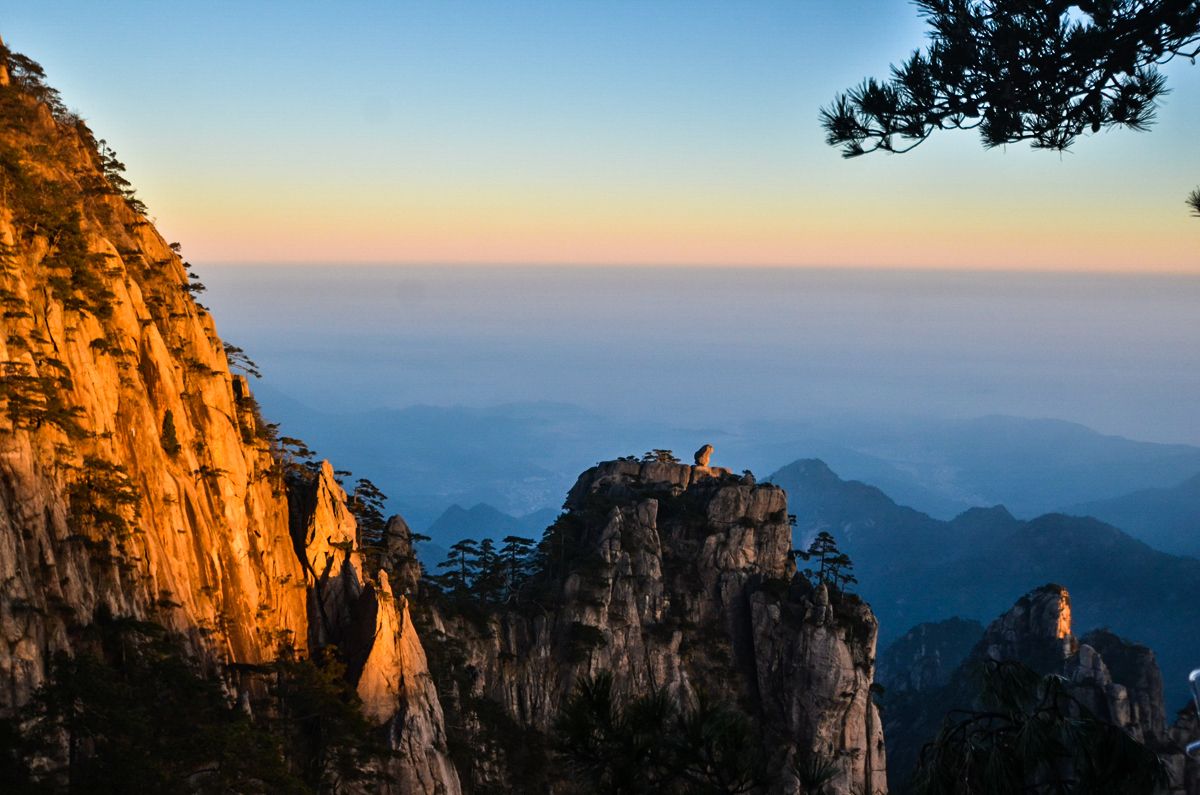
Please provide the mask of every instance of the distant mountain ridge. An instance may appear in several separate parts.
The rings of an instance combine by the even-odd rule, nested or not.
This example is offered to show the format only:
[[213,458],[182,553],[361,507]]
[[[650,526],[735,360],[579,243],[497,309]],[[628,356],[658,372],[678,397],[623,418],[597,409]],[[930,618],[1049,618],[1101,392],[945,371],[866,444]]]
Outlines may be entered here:
[[468,509],[454,503],[433,522],[426,532],[434,543],[446,547],[459,540],[467,538],[478,540],[489,537],[498,541],[509,535],[518,535],[538,539],[560,512],[554,509],[543,509],[520,516],[513,516],[485,503],[478,503]]
[[454,502],[464,507],[484,502],[512,516],[560,506],[560,497],[579,471],[602,457],[636,456],[653,447],[673,448],[683,459],[701,443],[712,442],[720,465],[763,473],[777,470],[804,452],[827,462],[843,476],[875,485],[900,503],[946,521],[976,505],[1004,504],[1014,515],[1025,518],[1142,489],[1172,486],[1200,471],[1200,447],[1148,443],[1107,435],[1067,421],[994,416],[965,420],[875,420],[859,417],[767,421],[744,418],[723,427],[681,427],[648,418],[614,418],[570,404],[535,402],[476,407],[419,405],[339,413],[313,409],[263,384],[255,389],[268,415],[279,420],[285,433],[305,439],[312,447],[356,472],[367,473],[390,496],[389,509],[403,513],[415,530],[424,531]]
[[1156,650],[1165,673],[1169,696],[1183,699],[1185,676],[1200,658],[1200,640],[1186,628],[1200,625],[1200,560],[1166,554],[1097,519],[1050,514],[1022,522],[1001,506],[969,510],[946,522],[897,504],[884,493],[863,483],[842,480],[820,460],[800,460],[780,470],[768,479],[788,491],[790,509],[797,518],[795,534],[798,547],[819,530],[829,530],[854,561],[861,593],[879,615],[881,643],[886,644],[917,624],[958,616],[982,621],[1002,610],[1013,594],[1027,591],[1045,582],[1062,582],[1077,599],[1076,625],[1083,628],[1106,627]]
[[1122,528],[1156,547],[1175,554],[1200,557],[1200,473],[1174,486],[1145,489],[1104,500],[1078,504],[1065,509],[1065,513],[1093,516]]
[[[846,431],[842,447],[854,450],[855,456],[825,455],[818,446],[797,449],[811,449],[845,476],[879,486],[902,502],[946,520],[972,506],[1002,504],[1018,517],[1028,518],[1077,504],[1148,488],[1170,486],[1200,471],[1200,448],[1189,445],[1146,442],[1105,434],[1071,421],[992,415],[969,419],[917,421],[900,426],[870,426]],[[941,505],[928,500],[929,493],[937,496]]]

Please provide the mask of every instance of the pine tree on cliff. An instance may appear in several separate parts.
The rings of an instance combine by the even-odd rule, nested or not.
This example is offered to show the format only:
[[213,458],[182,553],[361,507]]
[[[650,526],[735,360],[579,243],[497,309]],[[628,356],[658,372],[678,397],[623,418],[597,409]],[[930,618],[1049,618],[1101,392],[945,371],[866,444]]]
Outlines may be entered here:
[[503,539],[499,554],[502,561],[504,578],[504,601],[509,601],[517,595],[521,587],[531,575],[534,563],[533,558],[535,544],[532,539],[513,535],[509,535]]
[[808,568],[802,571],[802,575],[806,577],[813,585],[822,584],[838,593],[845,593],[848,586],[857,583],[856,577],[852,574],[853,564],[848,555],[840,551],[833,536],[825,531],[820,531],[806,551],[795,550],[793,556],[806,561],[817,561],[817,569]]
[[360,541],[364,546],[378,546],[382,544],[387,523],[384,515],[386,495],[367,478],[359,478],[347,501],[347,506],[356,519]]
[[472,539],[463,539],[452,545],[445,560],[437,564],[437,568],[447,570],[442,574],[431,577],[432,582],[445,592],[457,596],[463,596],[469,593],[476,564],[479,554],[478,544]]
[[473,596],[484,603],[495,604],[502,601],[505,590],[505,580],[504,561],[501,555],[497,552],[494,541],[490,538],[486,538],[478,543],[478,552],[471,566],[471,583],[470,590]]

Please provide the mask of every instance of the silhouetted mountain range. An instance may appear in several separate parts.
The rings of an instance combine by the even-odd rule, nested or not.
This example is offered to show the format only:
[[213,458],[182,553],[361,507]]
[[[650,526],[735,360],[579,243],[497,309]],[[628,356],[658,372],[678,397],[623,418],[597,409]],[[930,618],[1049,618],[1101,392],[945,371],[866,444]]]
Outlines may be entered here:
[[315,450],[372,479],[392,498],[388,507],[403,514],[416,530],[425,531],[451,505],[486,503],[512,516],[560,506],[560,495],[573,481],[576,473],[599,459],[640,454],[652,448],[672,448],[684,459],[704,441],[716,445],[714,464],[763,473],[775,471],[803,454],[822,459],[845,477],[876,485],[900,503],[947,521],[975,505],[1005,504],[1015,516],[1026,517],[1148,488],[1172,486],[1200,471],[1200,447],[1142,442],[1111,436],[1065,421],[992,416],[966,420],[886,420],[858,417],[765,421],[743,416],[722,427],[682,427],[650,419],[616,419],[564,403],[522,403],[486,407],[418,406],[338,413],[315,410],[262,384],[256,388],[267,415],[280,420],[285,433],[305,439]]
[[1004,609],[1012,596],[1047,582],[1061,582],[1077,599],[1076,627],[1087,629],[1104,626],[1154,649],[1161,660],[1171,698],[1182,698],[1184,677],[1200,658],[1200,641],[1191,630],[1200,620],[1200,560],[1163,553],[1112,526],[1092,518],[1052,514],[1021,522],[1002,507],[971,509],[946,522],[897,504],[880,490],[859,482],[842,480],[820,460],[800,460],[776,472],[769,480],[786,488],[790,509],[796,516],[795,541],[801,547],[819,530],[829,530],[854,561],[862,594],[879,616],[881,642],[885,645],[916,624],[958,616],[982,621]]
[[431,538],[432,543],[447,547],[457,541],[466,538],[477,540],[488,537],[498,541],[509,535],[523,536],[537,540],[558,515],[560,511],[547,508],[520,516],[513,516],[485,503],[479,503],[468,509],[454,503],[431,524],[426,532]]
[[1200,473],[1176,485],[1169,487],[1145,489],[1109,499],[1079,504],[1067,509],[1067,513],[1093,516],[1120,527],[1158,548],[1176,554],[1200,557]]

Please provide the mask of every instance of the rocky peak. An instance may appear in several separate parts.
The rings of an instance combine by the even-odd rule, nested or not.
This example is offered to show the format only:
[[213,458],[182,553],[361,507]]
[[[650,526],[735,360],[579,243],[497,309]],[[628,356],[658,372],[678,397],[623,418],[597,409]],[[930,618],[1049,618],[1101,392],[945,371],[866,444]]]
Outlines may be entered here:
[[[983,660],[1020,662],[1038,672],[1065,678],[1072,697],[1098,717],[1125,730],[1129,735],[1153,749],[1168,763],[1173,783],[1169,793],[1195,795],[1196,767],[1183,756],[1180,738],[1187,730],[1176,730],[1174,735],[1167,731],[1162,677],[1151,649],[1125,640],[1106,630],[1096,630],[1078,639],[1072,633],[1070,596],[1063,586],[1049,584],[1029,592],[988,626],[972,651],[943,687],[888,695],[885,706],[893,780],[901,780],[913,770],[920,747],[935,735],[946,712],[970,707],[976,695],[973,672]],[[917,667],[906,671],[894,646],[884,653],[891,679],[920,676],[927,661],[919,655],[912,657]]]
[[1012,608],[989,625],[975,652],[975,657],[996,660],[1018,660],[1043,673],[1060,670],[1065,660],[1075,652],[1076,644],[1071,632],[1071,603],[1067,589],[1057,584],[1048,584],[1032,591],[1019,599]]
[[556,574],[536,603],[490,609],[481,629],[478,615],[461,615],[449,604],[427,619],[439,634],[439,656],[452,649],[463,657],[459,666],[435,667],[446,702],[459,714],[450,724],[476,727],[458,740],[468,747],[493,749],[471,767],[475,784],[505,787],[504,771],[511,768],[480,701],[499,706],[506,718],[526,730],[547,731],[579,676],[608,670],[622,693],[668,692],[687,703],[701,693],[739,706],[767,731],[774,770],[786,770],[792,760],[819,758],[831,760],[839,770],[828,791],[842,795],[856,788],[875,793],[885,787],[881,724],[870,697],[877,626],[869,608],[853,597],[812,586],[795,575],[785,492],[717,467],[623,460],[600,463],[582,474],[568,495],[565,513],[547,535],[551,551],[565,536],[574,539],[567,568]]
[[733,477],[731,471],[725,468],[683,464],[678,462],[640,461],[629,459],[620,459],[601,463],[585,471],[568,494],[565,505],[568,510],[581,508],[588,495],[601,494],[614,499],[626,499],[641,494],[681,494],[693,484],[711,478],[720,480]]

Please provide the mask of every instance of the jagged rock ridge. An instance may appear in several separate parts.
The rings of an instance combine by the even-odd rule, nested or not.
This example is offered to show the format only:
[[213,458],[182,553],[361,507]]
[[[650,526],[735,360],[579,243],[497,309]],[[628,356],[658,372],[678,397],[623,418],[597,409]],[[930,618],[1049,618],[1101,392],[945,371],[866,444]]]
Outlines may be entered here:
[[392,596],[386,576],[366,569],[343,493],[327,465],[313,478],[309,503],[289,502],[283,473],[244,376],[234,374],[209,314],[193,297],[200,289],[174,247],[159,235],[129,191],[121,187],[112,156],[26,65],[20,70],[0,43],[0,157],[0,475],[0,711],[21,705],[44,679],[52,654],[75,649],[82,631],[99,613],[152,621],[183,635],[202,659],[253,664],[270,660],[284,643],[300,651],[340,638],[361,661],[354,673],[370,714],[381,723],[391,721],[396,745],[408,748],[396,773],[406,792],[457,792],[457,779],[441,754],[441,715],[404,599]]
[[[883,702],[892,787],[899,790],[912,771],[921,745],[933,738],[948,711],[969,707],[974,695],[973,673],[984,660],[1020,662],[1041,674],[1055,674],[1066,679],[1072,697],[1099,718],[1119,727],[1160,755],[1169,768],[1172,795],[1197,795],[1197,765],[1182,754],[1187,732],[1196,729],[1190,713],[1171,730],[1167,726],[1162,677],[1153,652],[1147,647],[1127,641],[1106,630],[1096,630],[1078,638],[1073,634],[1070,596],[1064,586],[1050,584],[1022,596],[1013,607],[990,624],[963,661],[941,687],[915,688],[887,694]],[[921,657],[913,657],[916,670],[925,663]],[[919,627],[905,638],[922,634]],[[892,677],[903,676],[903,670],[896,669]],[[925,628],[925,634],[933,634],[933,628]],[[894,656],[890,648],[883,656]]]
[[[611,671],[620,690],[633,694],[664,690],[685,702],[702,692],[737,704],[765,728],[774,769],[784,771],[798,755],[833,759],[838,769],[829,792],[886,792],[883,738],[878,714],[871,700],[876,624],[869,608],[851,596],[834,595],[794,574],[786,497],[780,488],[708,467],[626,460],[603,463],[583,473],[567,498],[560,531],[578,540],[571,560],[544,595],[527,603],[468,615],[442,603],[425,614],[427,643],[445,662],[434,669],[460,743],[470,748],[463,782],[477,788],[508,788],[521,748],[505,747],[505,736],[542,741],[579,676]],[[796,784],[785,773],[780,792]]]

